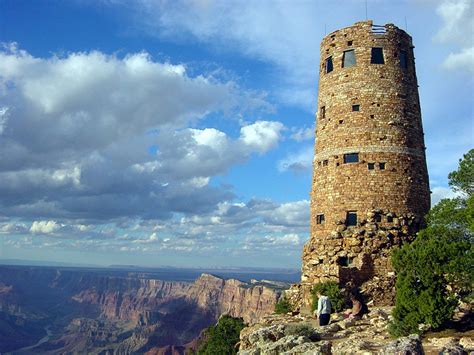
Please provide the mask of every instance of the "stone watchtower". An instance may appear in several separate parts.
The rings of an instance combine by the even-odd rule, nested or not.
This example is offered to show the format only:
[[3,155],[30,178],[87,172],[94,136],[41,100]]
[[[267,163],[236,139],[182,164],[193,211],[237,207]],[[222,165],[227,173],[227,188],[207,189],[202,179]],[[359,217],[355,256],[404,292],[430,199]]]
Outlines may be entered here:
[[393,288],[393,275],[389,256],[391,248],[413,239],[430,207],[430,195],[412,39],[406,32],[391,24],[376,26],[370,20],[330,33],[322,40],[315,152],[311,197],[311,236],[303,251],[302,281],[303,297],[308,300],[308,292],[315,283],[336,279],[343,286],[359,287],[381,304]]

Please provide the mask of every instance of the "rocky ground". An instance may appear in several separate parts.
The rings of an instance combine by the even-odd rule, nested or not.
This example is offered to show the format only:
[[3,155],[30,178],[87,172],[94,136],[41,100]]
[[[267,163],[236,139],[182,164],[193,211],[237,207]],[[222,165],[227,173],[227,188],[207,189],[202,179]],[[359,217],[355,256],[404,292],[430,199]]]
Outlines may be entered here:
[[416,335],[394,340],[388,334],[387,327],[391,311],[390,307],[371,308],[371,312],[360,320],[344,320],[340,314],[334,314],[328,326],[320,327],[314,317],[302,315],[274,315],[266,317],[261,323],[245,328],[240,334],[240,355],[313,354],[454,354],[474,354],[474,330],[462,333],[452,332],[447,334],[439,333],[432,333],[422,338]]

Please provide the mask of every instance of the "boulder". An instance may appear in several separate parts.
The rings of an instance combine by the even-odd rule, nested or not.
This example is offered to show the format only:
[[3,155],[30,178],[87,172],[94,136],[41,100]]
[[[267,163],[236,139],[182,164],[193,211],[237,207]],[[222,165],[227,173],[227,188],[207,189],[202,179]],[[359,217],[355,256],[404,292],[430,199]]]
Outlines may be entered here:
[[382,349],[382,354],[391,355],[415,355],[424,354],[424,353],[420,337],[419,335],[412,335],[400,338],[390,343]]
[[359,339],[349,338],[350,339],[345,339],[333,346],[331,350],[333,354],[346,354],[369,353],[370,345],[367,341]]
[[459,341],[459,345],[463,346],[464,349],[469,352],[474,352],[474,339],[470,337],[462,337]]
[[271,327],[262,328],[254,332],[249,334],[247,339],[249,344],[252,345],[259,343],[272,342],[276,341],[285,336],[285,325],[279,324],[280,325],[269,326]]
[[342,329],[346,329],[355,325],[356,324],[356,320],[353,318],[348,318],[338,323],[338,324]]
[[305,343],[297,346],[288,351],[281,353],[287,355],[305,354],[306,355],[322,355],[331,354],[331,348],[332,344],[328,341],[322,341],[318,342]]
[[462,346],[458,344],[452,343],[450,343],[443,347],[439,353],[441,355],[466,355],[468,354]]
[[282,353],[290,350],[299,345],[306,343],[311,342],[310,339],[304,336],[289,335],[282,338],[275,342],[267,343],[263,344],[260,348],[261,354],[270,355],[278,355]]

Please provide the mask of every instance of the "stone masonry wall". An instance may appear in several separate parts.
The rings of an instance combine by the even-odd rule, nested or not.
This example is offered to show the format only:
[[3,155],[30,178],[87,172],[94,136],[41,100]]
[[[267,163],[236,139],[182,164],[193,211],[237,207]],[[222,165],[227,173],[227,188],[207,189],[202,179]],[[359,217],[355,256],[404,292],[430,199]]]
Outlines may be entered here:
[[[365,21],[329,34],[322,40],[316,137],[311,198],[311,237],[303,250],[302,289],[307,303],[309,299],[308,292],[312,285],[320,281],[333,280],[363,288],[369,280],[379,280],[379,284],[391,288],[393,275],[389,259],[390,249],[414,238],[430,206],[430,195],[422,125],[412,41],[410,36],[392,24],[373,26],[372,21]],[[380,50],[383,54],[383,64],[371,63],[372,58],[380,60]],[[349,60],[344,64],[344,58],[355,54],[355,66]],[[329,57],[332,61],[332,71],[328,62]]]

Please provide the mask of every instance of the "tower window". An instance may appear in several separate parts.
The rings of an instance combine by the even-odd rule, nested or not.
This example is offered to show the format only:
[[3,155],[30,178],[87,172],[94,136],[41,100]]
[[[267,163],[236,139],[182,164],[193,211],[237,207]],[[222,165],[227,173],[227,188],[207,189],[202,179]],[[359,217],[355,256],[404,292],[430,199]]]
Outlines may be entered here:
[[356,211],[348,211],[346,215],[346,226],[356,226],[357,224],[357,215]]
[[353,262],[353,259],[349,257],[345,257],[345,256],[343,257],[339,257],[337,260],[337,264],[341,266],[346,267],[350,266]]
[[368,163],[368,170],[374,170],[375,168],[375,163]]
[[360,160],[359,159],[358,153],[347,153],[349,154],[344,154],[344,163],[356,163]]
[[400,64],[401,68],[406,69],[408,68],[407,53],[406,51],[400,51]]
[[380,164],[379,162],[379,169],[381,170],[385,170],[386,163],[385,162],[381,162]]
[[316,224],[323,224],[325,220],[325,218],[324,214],[319,214],[317,215],[316,216]]
[[352,46],[353,42],[354,41],[347,41],[347,45],[350,46]]
[[373,47],[371,50],[371,64],[384,64],[383,48],[377,47]]
[[360,111],[360,106],[359,104],[356,104],[352,105],[352,111]]
[[355,52],[353,49],[351,50],[344,51],[343,56],[343,60],[342,67],[344,68],[351,67],[356,65],[356,61]]
[[382,220],[382,216],[378,213],[376,213],[374,217],[375,222],[381,222]]
[[325,111],[325,106],[321,106],[320,109],[320,118],[325,118],[325,113],[326,109]]
[[321,165],[326,166],[328,165],[328,160],[323,160],[323,164]]
[[325,62],[326,64],[326,73],[329,73],[333,71],[333,63],[332,56],[331,56],[327,58]]
[[388,223],[392,223],[393,221],[393,217],[391,216],[387,216],[387,221]]

